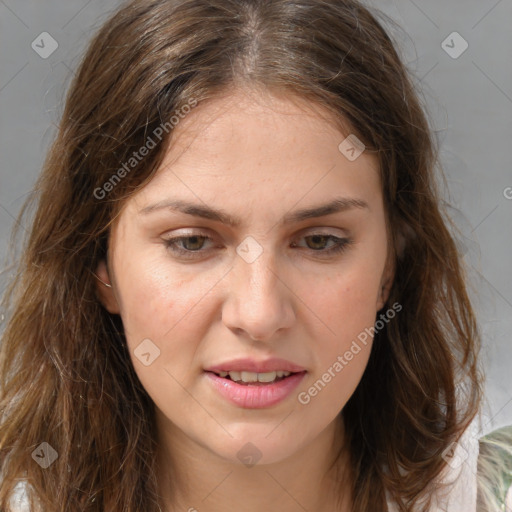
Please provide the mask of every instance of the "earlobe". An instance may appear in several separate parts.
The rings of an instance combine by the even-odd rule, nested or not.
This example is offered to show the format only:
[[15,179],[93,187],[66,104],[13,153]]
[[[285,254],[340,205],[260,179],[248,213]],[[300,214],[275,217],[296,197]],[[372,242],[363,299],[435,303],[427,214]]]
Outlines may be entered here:
[[96,280],[96,286],[98,298],[104,307],[112,314],[120,314],[120,309],[117,300],[115,296],[105,260],[101,260],[98,265],[95,272]]
[[394,279],[394,265],[391,259],[389,259],[385,269],[381,280],[380,287],[377,299],[377,310],[382,309],[386,303],[389,297],[391,289]]

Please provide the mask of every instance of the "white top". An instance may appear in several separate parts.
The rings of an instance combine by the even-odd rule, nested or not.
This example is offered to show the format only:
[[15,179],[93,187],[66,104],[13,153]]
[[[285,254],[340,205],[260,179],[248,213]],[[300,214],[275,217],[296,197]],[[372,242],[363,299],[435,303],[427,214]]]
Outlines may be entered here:
[[[476,512],[477,488],[477,463],[479,450],[478,435],[474,422],[463,435],[459,443],[453,445],[453,450],[446,450],[445,459],[449,463],[442,476],[443,482],[450,483],[443,493],[433,498],[433,505],[429,512]],[[19,483],[11,499],[11,505],[13,512],[30,512],[25,497],[24,483]],[[398,512],[398,507],[388,500],[389,512]]]

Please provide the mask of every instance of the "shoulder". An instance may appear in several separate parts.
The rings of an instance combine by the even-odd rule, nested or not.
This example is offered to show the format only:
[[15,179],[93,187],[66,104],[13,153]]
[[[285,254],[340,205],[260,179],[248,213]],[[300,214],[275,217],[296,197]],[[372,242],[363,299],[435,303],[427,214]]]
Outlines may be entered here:
[[[429,512],[493,512],[512,511],[512,426],[503,427],[484,435],[475,420],[458,441],[445,450],[444,455],[447,465],[440,478],[444,488],[433,498],[433,505]],[[388,500],[388,512],[398,512],[398,506]]]
[[[477,512],[477,473],[479,449],[478,434],[478,427],[474,421],[457,442],[452,443],[443,453],[443,457],[447,465],[438,478],[441,485],[437,493],[430,497],[433,502],[428,512]],[[388,512],[398,512],[399,508],[396,504],[388,500]]]
[[441,480],[445,487],[436,498],[434,511],[467,512],[477,511],[477,501],[479,441],[479,435],[480,431],[475,420],[464,433],[459,441],[448,447],[442,455],[447,465],[441,476]]
[[26,487],[27,489],[27,481],[22,480],[15,487],[10,499],[10,508],[11,512],[31,512],[28,501],[27,496]]

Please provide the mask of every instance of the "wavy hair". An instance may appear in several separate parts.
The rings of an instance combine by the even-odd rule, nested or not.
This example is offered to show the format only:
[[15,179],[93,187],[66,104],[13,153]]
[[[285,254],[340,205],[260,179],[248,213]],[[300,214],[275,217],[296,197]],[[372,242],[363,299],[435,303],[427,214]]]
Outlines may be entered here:
[[[377,333],[365,374],[343,411],[350,454],[354,512],[386,511],[386,495],[398,503],[400,512],[428,509],[429,495],[442,485],[438,478],[446,464],[442,453],[459,438],[477,413],[481,397],[481,377],[478,367],[479,333],[466,288],[465,275],[436,182],[440,176],[435,141],[412,78],[378,16],[354,0],[133,0],[120,6],[94,36],[70,86],[58,130],[32,194],[20,212],[17,225],[28,226],[16,270],[3,298],[6,320],[0,348],[0,472],[0,510],[9,510],[8,497],[19,480],[27,481],[29,498],[45,512],[158,511],[160,499],[156,482],[154,405],[136,376],[127,351],[120,317],[107,312],[98,299],[93,271],[106,254],[109,230],[127,199],[152,179],[172,141],[173,128],[164,131],[155,148],[104,193],[106,184],[161,125],[192,101],[214,99],[236,87],[260,87],[266,90],[292,93],[333,114],[331,121],[351,130],[379,159],[383,197],[397,271],[388,302],[404,305],[399,317]],[[45,470],[30,455],[45,441],[58,452],[58,458]],[[14,227],[13,244],[20,230]]]

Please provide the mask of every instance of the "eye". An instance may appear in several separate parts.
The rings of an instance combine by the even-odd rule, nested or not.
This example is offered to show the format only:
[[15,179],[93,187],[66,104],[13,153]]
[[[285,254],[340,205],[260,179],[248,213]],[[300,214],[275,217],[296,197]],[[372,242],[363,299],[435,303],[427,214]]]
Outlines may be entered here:
[[[320,253],[323,255],[330,255],[339,253],[347,249],[348,247],[353,241],[348,238],[340,238],[331,234],[315,233],[310,235],[303,237],[304,241],[310,239],[311,241],[308,248],[315,253]],[[325,249],[326,245],[330,241],[333,245],[329,248]]]
[[166,247],[173,252],[179,255],[187,257],[194,257],[193,253],[206,252],[201,250],[203,247],[206,240],[213,241],[211,237],[201,234],[193,234],[195,235],[180,236],[166,239],[165,242]]
[[[201,233],[167,238],[164,240],[166,248],[180,257],[189,258],[194,258],[199,255],[208,251],[210,249],[204,249],[205,243],[215,241],[212,237]],[[354,242],[348,238],[341,238],[331,234],[319,233],[314,233],[310,235],[301,237],[301,239],[307,240],[311,240],[305,249],[321,257],[333,255],[341,252],[347,249],[349,245]],[[294,243],[290,247],[301,247]],[[329,242],[333,244],[328,248]]]

